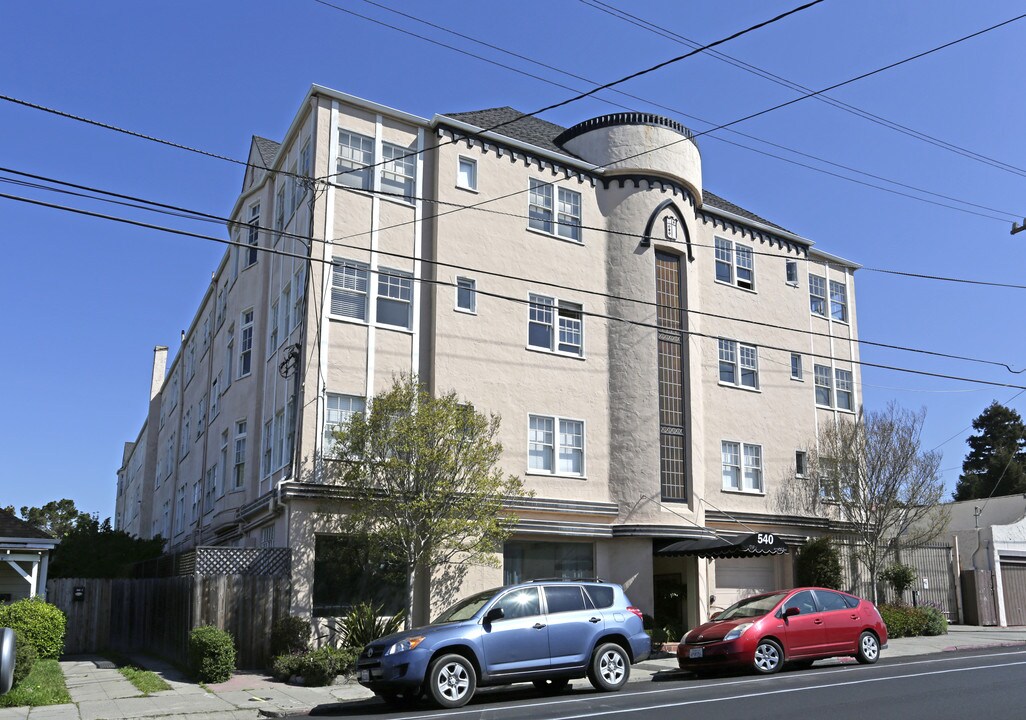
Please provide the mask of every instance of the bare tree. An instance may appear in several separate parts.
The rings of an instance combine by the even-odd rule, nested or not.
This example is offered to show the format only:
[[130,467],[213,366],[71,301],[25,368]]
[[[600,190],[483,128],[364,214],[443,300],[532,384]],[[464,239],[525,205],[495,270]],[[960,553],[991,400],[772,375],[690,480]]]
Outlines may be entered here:
[[828,517],[847,523],[854,540],[853,553],[869,572],[874,602],[877,598],[877,578],[886,560],[898,545],[915,545],[930,541],[947,526],[947,514],[936,507],[944,494],[944,484],[937,474],[941,455],[934,451],[924,451],[921,446],[921,432],[925,417],[925,409],[915,412],[902,408],[892,401],[882,412],[862,412],[854,419],[843,418],[822,428],[808,451],[806,467],[801,475],[793,471],[785,478],[774,498],[778,510],[785,513]]
[[374,546],[375,553],[406,570],[406,623],[426,621],[427,597],[417,603],[415,588],[439,584],[451,588],[458,584],[468,564],[495,564],[494,554],[511,532],[516,519],[503,510],[505,498],[527,496],[520,478],[503,473],[497,466],[503,446],[496,440],[500,419],[480,413],[451,393],[433,398],[413,376],[395,378],[392,387],[373,398],[367,415],[354,414],[335,432],[334,462],[327,466],[335,481],[346,488],[342,525],[347,532],[367,537]]

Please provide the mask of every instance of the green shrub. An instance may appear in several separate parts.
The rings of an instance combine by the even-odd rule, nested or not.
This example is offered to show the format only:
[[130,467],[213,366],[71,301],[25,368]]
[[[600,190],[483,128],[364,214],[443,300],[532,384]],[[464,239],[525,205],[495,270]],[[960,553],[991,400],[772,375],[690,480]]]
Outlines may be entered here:
[[279,619],[273,623],[270,639],[270,650],[273,657],[305,652],[309,647],[310,627],[309,621],[303,617],[293,616],[288,616]]
[[917,574],[915,569],[907,565],[896,563],[884,569],[880,574],[880,579],[889,584],[895,592],[898,602],[903,602],[905,590],[912,586],[916,579]]
[[376,607],[366,603],[361,603],[354,606],[348,615],[343,618],[339,626],[341,633],[342,644],[347,647],[361,649],[376,639],[399,631],[403,625],[404,614],[403,610],[391,617],[381,617],[381,607]]
[[33,645],[25,639],[24,633],[22,631],[15,629],[15,664],[13,680],[13,686],[16,687],[30,673],[38,658],[37,652]]
[[292,676],[301,674],[302,666],[306,653],[289,653],[279,655],[273,658],[271,669],[271,673],[275,680],[282,682],[287,682]]
[[838,552],[831,542],[830,537],[820,537],[809,541],[799,552],[795,562],[796,583],[800,586],[816,586],[838,590],[842,589],[843,580],[841,566]]
[[207,625],[196,628],[191,632],[189,640],[189,663],[191,672],[200,682],[224,682],[231,678],[236,665],[236,651],[232,637],[229,633],[216,627]]
[[893,638],[910,637],[928,635],[939,635],[947,633],[947,620],[941,611],[936,607],[928,605],[920,607],[913,607],[902,604],[881,604],[879,610],[887,627],[888,637]]
[[947,634],[948,630],[948,624],[947,619],[940,609],[931,605],[927,605],[919,608],[925,616],[925,626],[923,631],[923,635],[932,636]]
[[58,659],[62,651],[66,626],[66,617],[60,609],[37,596],[5,605],[0,605],[0,627],[9,627],[21,632],[25,641],[34,647],[40,659]]

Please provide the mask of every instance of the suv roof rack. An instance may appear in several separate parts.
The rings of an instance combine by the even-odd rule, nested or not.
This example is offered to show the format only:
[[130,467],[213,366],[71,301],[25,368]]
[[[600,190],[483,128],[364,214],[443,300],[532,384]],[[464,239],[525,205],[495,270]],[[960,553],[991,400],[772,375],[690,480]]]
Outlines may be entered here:
[[548,577],[546,578],[535,578],[525,581],[530,583],[547,582],[581,582],[604,583],[605,581],[600,578],[577,578],[555,577]]

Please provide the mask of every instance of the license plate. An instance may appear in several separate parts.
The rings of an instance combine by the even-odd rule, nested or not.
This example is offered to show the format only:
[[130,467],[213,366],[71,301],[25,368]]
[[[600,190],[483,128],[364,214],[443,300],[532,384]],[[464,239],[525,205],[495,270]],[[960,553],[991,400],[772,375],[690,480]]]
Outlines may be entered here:
[[361,670],[360,673],[359,680],[365,682],[370,681],[370,670]]
[[691,659],[702,658],[704,650],[703,648],[693,648],[689,650],[689,658]]

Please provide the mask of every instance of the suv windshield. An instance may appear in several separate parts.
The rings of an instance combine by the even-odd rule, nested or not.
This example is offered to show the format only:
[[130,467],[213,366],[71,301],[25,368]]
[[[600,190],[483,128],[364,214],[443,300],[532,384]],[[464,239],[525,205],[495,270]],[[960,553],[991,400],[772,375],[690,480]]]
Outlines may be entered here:
[[449,622],[456,622],[465,621],[470,619],[502,588],[495,588],[471,596],[451,606],[437,617],[432,624],[437,624]]
[[785,597],[786,593],[777,593],[768,595],[755,596],[744,599],[730,606],[717,616],[714,620],[719,621],[743,618],[755,618],[766,614],[771,610]]

